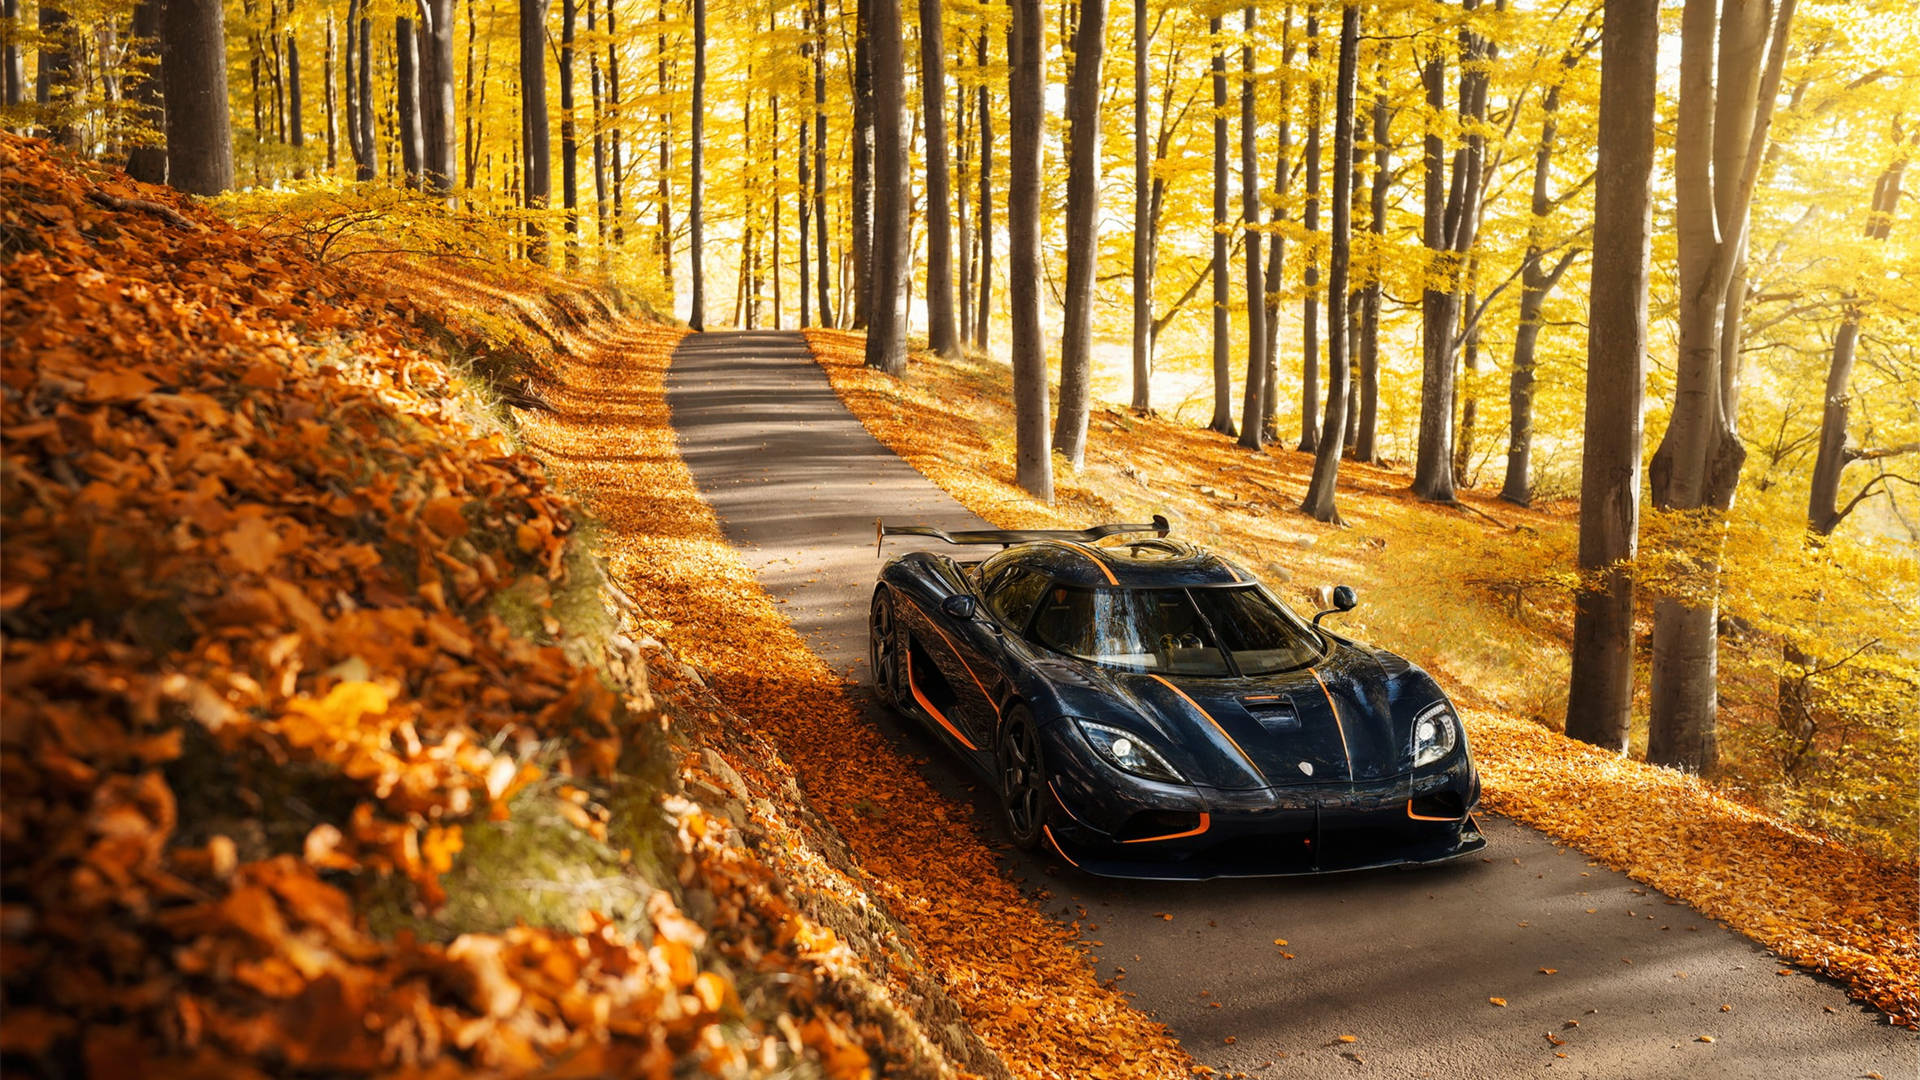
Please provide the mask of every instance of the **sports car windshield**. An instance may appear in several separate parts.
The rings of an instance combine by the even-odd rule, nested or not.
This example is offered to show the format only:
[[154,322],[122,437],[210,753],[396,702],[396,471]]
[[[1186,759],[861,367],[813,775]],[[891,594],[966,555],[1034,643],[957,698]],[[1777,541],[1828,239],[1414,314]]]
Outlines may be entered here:
[[1056,585],[1045,593],[1033,620],[1032,635],[1043,645],[1080,658],[1128,670],[1191,675],[1256,675],[1301,667],[1320,658],[1320,645],[1314,632],[1255,586],[1145,589],[1096,588]]

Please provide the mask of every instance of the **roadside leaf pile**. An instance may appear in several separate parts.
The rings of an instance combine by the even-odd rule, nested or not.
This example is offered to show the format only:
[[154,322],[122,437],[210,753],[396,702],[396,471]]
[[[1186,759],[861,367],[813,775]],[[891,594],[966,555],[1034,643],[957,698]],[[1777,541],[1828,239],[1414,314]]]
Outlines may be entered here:
[[[1150,513],[1171,513],[1183,532],[1230,554],[1306,604],[1308,581],[1376,581],[1384,587],[1418,581],[1418,590],[1396,589],[1391,612],[1364,606],[1342,625],[1352,633],[1404,653],[1439,674],[1463,708],[1490,809],[1527,823],[1743,932],[1786,958],[1846,983],[1852,993],[1903,1026],[1920,1027],[1920,891],[1913,866],[1855,850],[1738,803],[1695,778],[1603,752],[1547,730],[1489,689],[1517,671],[1539,673],[1540,630],[1497,625],[1461,591],[1459,576],[1435,564],[1452,550],[1489,549],[1517,565],[1510,585],[1542,565],[1540,536],[1556,524],[1551,514],[1478,499],[1478,520],[1452,520],[1449,543],[1417,531],[1443,512],[1408,497],[1403,475],[1343,462],[1343,514],[1356,526],[1345,533],[1292,512],[1304,493],[1311,456],[1278,450],[1255,460],[1224,437],[1154,418],[1096,410],[1089,445],[1108,458],[1057,480],[1055,507],[1035,503],[1013,484],[1002,382],[973,364],[917,355],[906,380],[865,368],[858,336],[814,329],[808,341],[842,401],[876,437],[979,516],[1003,528],[1081,526],[1086,520],[1139,519]],[[1490,536],[1490,513],[1528,529]]]
[[[551,463],[561,480],[579,492],[606,528],[602,542],[615,578],[654,620],[645,629],[666,637],[736,716],[745,735],[726,748],[728,771],[737,772],[748,791],[776,792],[795,784],[844,841],[864,875],[838,887],[870,889],[909,932],[912,946],[890,961],[903,998],[928,992],[917,978],[929,971],[965,1021],[1015,1076],[1088,1080],[1185,1077],[1210,1070],[1193,1064],[1162,1025],[1130,1006],[1123,992],[1100,984],[1075,931],[1043,914],[1003,873],[963,808],[940,795],[850,700],[844,679],[813,653],[727,542],[677,450],[664,393],[671,341],[568,359],[549,393],[557,411],[527,420],[529,447]],[[770,747],[748,733],[766,733]]]
[[[683,796],[644,787],[622,835],[608,794],[674,771],[676,750],[648,693],[642,649],[619,637],[602,671],[571,659],[550,599],[593,565],[576,547],[576,510],[461,390],[443,357],[419,350],[415,302],[249,239],[165,190],[72,171],[35,142],[0,135],[1,441],[6,560],[1,568],[0,939],[0,1060],[9,1074],[167,1077],[309,1073],[399,1076],[761,1074],[869,1075],[868,1035],[831,997],[846,947],[798,912],[729,824]],[[604,848],[640,897],[629,911],[580,911],[578,925],[516,925],[495,932],[375,934],[365,912],[380,903],[427,928],[476,832],[512,827],[533,808]]]

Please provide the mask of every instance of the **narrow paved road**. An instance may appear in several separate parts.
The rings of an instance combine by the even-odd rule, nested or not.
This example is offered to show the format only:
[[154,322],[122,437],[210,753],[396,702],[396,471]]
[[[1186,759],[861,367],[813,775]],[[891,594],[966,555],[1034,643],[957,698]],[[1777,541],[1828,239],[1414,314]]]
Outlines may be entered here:
[[[1080,918],[1104,979],[1119,978],[1138,1006],[1168,1023],[1196,1059],[1219,1070],[1261,1076],[1512,1077],[1536,1072],[1563,1077],[1811,1078],[1914,1077],[1920,1042],[1853,1003],[1832,983],[1804,974],[1776,975],[1782,964],[1752,942],[1522,826],[1482,814],[1490,844],[1483,857],[1435,869],[1304,878],[1169,885],[1098,880],[1025,856],[1008,856],[1008,872],[1026,881],[1037,903],[1066,922]],[[690,335],[679,348],[669,375],[668,398],[684,457],[731,540],[819,654],[865,684],[865,607],[876,573],[874,518],[965,528],[984,524],[868,435],[839,402],[797,333],[743,332]],[[985,841],[1002,840],[991,796],[929,737],[869,703],[868,712],[951,798],[972,806]]]

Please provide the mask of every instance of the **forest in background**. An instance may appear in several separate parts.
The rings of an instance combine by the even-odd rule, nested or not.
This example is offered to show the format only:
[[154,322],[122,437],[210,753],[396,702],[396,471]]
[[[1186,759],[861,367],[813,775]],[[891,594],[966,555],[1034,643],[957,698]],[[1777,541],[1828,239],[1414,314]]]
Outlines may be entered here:
[[526,258],[609,276],[695,324],[865,326],[875,366],[904,369],[908,336],[1011,360],[1022,482],[1039,497],[1085,454],[1086,412],[1096,395],[1205,422],[1243,442],[1316,452],[1315,517],[1334,518],[1341,457],[1411,464],[1417,494],[1442,505],[1469,484],[1526,504],[1581,496],[1581,549],[1545,561],[1538,585],[1572,595],[1570,734],[1619,749],[1644,730],[1649,760],[1712,773],[1731,755],[1803,818],[1910,857],[1920,594],[1910,460],[1920,443],[1913,197],[1903,174],[1920,137],[1913,108],[1920,15],[1904,2],[1654,3],[1107,4],[679,3],[332,2],[9,3],[1,74],[6,124],[203,195],[264,235],[292,237],[325,262],[386,251],[493,263]]

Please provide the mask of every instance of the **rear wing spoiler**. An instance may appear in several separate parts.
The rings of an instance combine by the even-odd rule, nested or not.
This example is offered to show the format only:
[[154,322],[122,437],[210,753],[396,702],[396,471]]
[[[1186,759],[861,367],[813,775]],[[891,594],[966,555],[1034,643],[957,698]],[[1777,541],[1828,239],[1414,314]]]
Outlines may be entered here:
[[1014,544],[1046,540],[1091,543],[1109,536],[1133,533],[1151,533],[1164,538],[1170,533],[1170,521],[1164,515],[1154,515],[1149,523],[1107,523],[1082,530],[1050,529],[948,531],[925,525],[892,525],[876,518],[876,554],[880,554],[887,536],[927,536],[955,545],[974,545],[997,544],[1004,548]]

